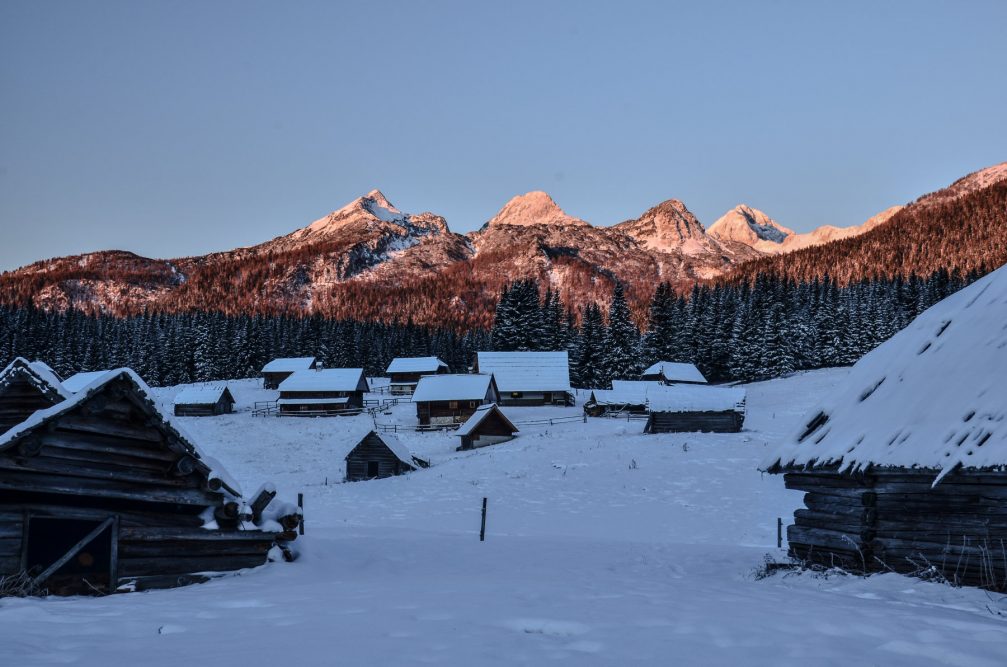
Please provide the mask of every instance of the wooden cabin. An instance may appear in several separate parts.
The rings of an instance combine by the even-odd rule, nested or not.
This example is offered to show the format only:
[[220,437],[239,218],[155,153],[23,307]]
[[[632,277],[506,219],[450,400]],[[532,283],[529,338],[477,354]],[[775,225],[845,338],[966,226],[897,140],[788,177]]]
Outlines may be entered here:
[[109,372],[106,368],[105,370],[87,371],[75,373],[62,381],[63,387],[72,394],[77,393]]
[[304,357],[300,358],[278,358],[271,361],[264,366],[261,372],[263,379],[263,387],[266,389],[277,389],[282,382],[295,372],[299,371],[312,370],[317,369],[317,362],[315,357]]
[[296,371],[279,384],[280,395],[277,403],[278,411],[281,416],[325,416],[357,414],[362,410],[364,394],[370,390],[362,368],[340,368]]
[[509,420],[494,402],[480,407],[461,426],[456,433],[459,437],[461,442],[458,451],[467,450],[505,442],[514,439],[519,431],[517,427]]
[[467,420],[481,405],[498,402],[499,395],[493,375],[447,374],[421,377],[412,399],[416,406],[419,425],[442,425],[459,424]]
[[45,409],[72,396],[62,385],[60,380],[50,368],[42,362],[30,362],[18,356],[0,374],[0,434],[25,420],[36,411]]
[[477,373],[490,374],[494,376],[500,395],[499,403],[503,405],[520,406],[553,405],[569,406],[575,404],[569,378],[569,360],[567,351],[547,352],[477,352],[473,371]]
[[641,381],[656,381],[667,385],[688,384],[707,384],[707,380],[695,365],[691,363],[660,361],[647,368],[641,375]]
[[448,365],[436,357],[400,357],[393,359],[385,372],[390,379],[390,393],[394,395],[412,395],[420,378],[425,375],[445,374],[449,372]]
[[174,397],[174,416],[213,416],[232,413],[235,402],[233,396],[226,385],[198,385],[185,388]]
[[1007,590],[1007,380],[1007,268],[1001,268],[921,313],[910,325],[857,362],[841,382],[801,421],[799,429],[782,443],[760,466],[764,471],[783,475],[786,487],[804,492],[804,507],[797,510],[787,532],[790,554],[801,561],[870,572],[892,571],[1001,591]]
[[28,418],[0,436],[0,577],[27,573],[35,589],[55,593],[85,593],[172,586],[206,578],[201,573],[230,571],[262,565],[274,545],[289,554],[286,543],[295,539],[301,513],[296,506],[273,501],[275,491],[268,484],[246,499],[217,462],[205,456],[160,411],[142,380],[129,369],[118,369],[85,390]]
[[387,433],[378,433],[372,430],[358,442],[346,457],[346,481],[358,481],[396,476],[429,466],[429,462],[412,454],[397,436]]
[[583,407],[586,414],[593,417],[604,416],[646,415],[649,411],[647,400],[647,393],[649,389],[664,387],[662,383],[654,381],[627,381],[613,380],[611,390],[599,389],[593,389]]
[[676,385],[647,390],[648,421],[644,429],[644,433],[703,432],[732,433],[742,431],[746,412],[746,392],[741,388],[692,385]]

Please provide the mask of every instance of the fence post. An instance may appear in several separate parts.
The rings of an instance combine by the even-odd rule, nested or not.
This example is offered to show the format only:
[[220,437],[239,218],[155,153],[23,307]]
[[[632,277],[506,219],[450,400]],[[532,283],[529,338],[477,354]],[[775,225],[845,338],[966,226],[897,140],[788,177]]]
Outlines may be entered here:
[[486,516],[487,514],[487,498],[483,496],[482,503],[481,518],[480,541],[485,541]]
[[782,518],[778,517],[777,520],[777,549],[782,548],[782,527],[783,525]]
[[303,493],[299,492],[297,502],[298,502],[298,506],[301,511],[301,515],[299,524],[298,531],[300,535],[304,535],[304,528],[303,505]]

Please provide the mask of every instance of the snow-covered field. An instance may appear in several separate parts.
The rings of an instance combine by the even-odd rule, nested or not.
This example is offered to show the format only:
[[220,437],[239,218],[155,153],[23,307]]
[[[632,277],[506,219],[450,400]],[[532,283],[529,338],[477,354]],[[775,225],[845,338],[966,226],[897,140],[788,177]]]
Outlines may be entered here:
[[[523,427],[518,440],[472,452],[456,453],[457,438],[449,434],[399,434],[432,467],[399,478],[344,484],[343,456],[372,425],[371,418],[291,419],[251,417],[251,403],[276,396],[247,381],[230,383],[240,411],[231,416],[180,419],[202,448],[223,462],[248,491],[271,479],[286,500],[305,493],[306,535],[295,543],[302,557],[182,589],[98,598],[0,600],[0,665],[263,665],[558,664],[581,665],[1007,665],[1007,601],[979,590],[951,588],[890,574],[863,578],[839,575],[779,574],[764,579],[754,576],[766,557],[783,558],[775,548],[777,516],[788,521],[802,494],[784,489],[782,478],[761,475],[755,468],[767,449],[796,428],[797,420],[847,373],[832,369],[749,386],[747,430],[740,434],[641,435],[643,421],[603,420]],[[505,408],[516,422],[580,413],[580,408]],[[415,424],[413,406],[405,404],[378,418],[383,423]],[[487,541],[478,542],[480,502],[489,498]],[[178,388],[157,390],[167,405]]]

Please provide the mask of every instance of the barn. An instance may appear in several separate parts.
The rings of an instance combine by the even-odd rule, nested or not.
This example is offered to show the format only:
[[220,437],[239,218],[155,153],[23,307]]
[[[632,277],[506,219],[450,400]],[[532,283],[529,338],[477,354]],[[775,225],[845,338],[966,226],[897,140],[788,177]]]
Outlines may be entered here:
[[474,372],[494,375],[500,394],[499,404],[515,406],[553,405],[570,406],[574,401],[569,376],[569,360],[567,351],[546,352],[477,352]]
[[425,375],[444,374],[449,372],[448,365],[436,357],[431,356],[427,357],[398,357],[392,360],[386,371],[390,379],[390,393],[394,395],[412,395],[421,376]]
[[281,416],[323,416],[357,414],[363,409],[363,395],[370,390],[362,368],[340,368],[296,371],[279,384],[280,395],[277,403],[278,411]]
[[75,373],[62,381],[63,387],[72,394],[75,394],[95,381],[102,377],[110,371],[106,370],[87,371]]
[[277,389],[282,381],[289,377],[293,373],[299,371],[312,370],[316,368],[317,364],[315,357],[302,357],[300,358],[278,358],[271,361],[262,368],[263,386],[266,389]]
[[644,415],[648,413],[647,396],[648,390],[665,387],[662,383],[654,381],[627,381],[613,380],[611,390],[597,389],[592,390],[584,406],[585,413],[590,416],[607,416]]
[[443,375],[424,376],[420,380],[412,398],[417,410],[417,418],[420,425],[443,425],[458,424],[467,420],[481,405],[498,402],[499,394],[493,375],[475,374],[447,374]]
[[787,487],[805,492],[803,508],[796,511],[787,535],[791,554],[803,560],[865,571],[893,571],[1007,591],[1007,298],[1007,268],[1000,268],[921,313],[910,325],[857,362],[841,384],[807,415],[798,431],[784,441],[759,467],[782,476]]
[[644,433],[690,432],[709,432],[730,433],[742,431],[746,411],[746,394],[743,389],[731,387],[704,386],[698,385],[677,385],[648,390],[647,395],[649,414]]
[[691,363],[660,361],[647,368],[641,375],[641,380],[648,381],[657,381],[667,385],[680,384],[707,384],[707,380],[695,365]]
[[227,385],[197,385],[185,388],[175,396],[173,403],[175,416],[212,416],[232,413],[235,401]]
[[460,438],[461,442],[458,451],[467,450],[508,441],[514,439],[519,429],[509,420],[495,403],[490,403],[479,407],[459,428],[456,433]]
[[232,571],[264,564],[274,545],[289,554],[286,543],[294,539],[301,515],[297,506],[273,501],[275,492],[269,484],[247,499],[218,463],[202,453],[157,406],[144,382],[128,368],[113,371],[73,396],[33,415],[0,437],[0,576],[28,576],[33,590],[54,593],[84,593],[174,586],[206,578],[199,573]]
[[0,374],[0,434],[26,419],[37,410],[45,409],[70,397],[71,393],[65,389],[59,379],[47,365],[40,361],[30,362],[18,356]]
[[429,462],[412,454],[406,445],[395,434],[384,433],[380,434],[372,430],[359,441],[346,457],[346,481],[358,481],[396,476],[429,466]]

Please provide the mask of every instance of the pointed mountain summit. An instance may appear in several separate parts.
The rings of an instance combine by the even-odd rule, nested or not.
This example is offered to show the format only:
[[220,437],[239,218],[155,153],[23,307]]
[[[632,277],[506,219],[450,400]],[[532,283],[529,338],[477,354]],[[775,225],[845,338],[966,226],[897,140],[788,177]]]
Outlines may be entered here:
[[779,252],[787,238],[794,236],[794,231],[781,225],[764,213],[745,204],[740,204],[725,214],[711,225],[708,231],[709,235],[719,240],[743,243],[762,252]]
[[708,236],[703,226],[695,216],[679,199],[669,199],[645,211],[638,219],[625,221],[612,227],[631,237],[647,249],[662,252],[680,251],[687,255],[698,255],[706,253],[722,254],[723,250],[716,241]]
[[379,189],[374,189],[337,210],[286,237],[295,241],[317,240],[327,237],[348,227],[358,228],[362,227],[371,228],[382,227],[381,223],[388,223],[402,228],[408,232],[420,234],[437,233],[447,233],[448,229],[445,219],[432,213],[410,214],[404,213],[392,204]]
[[498,225],[513,225],[524,226],[540,224],[551,225],[565,225],[588,226],[587,222],[569,215],[558,206],[551,196],[542,191],[533,191],[522,195],[516,196],[509,200],[487,224],[491,226]]

